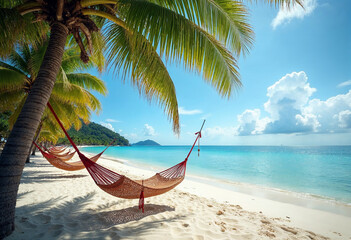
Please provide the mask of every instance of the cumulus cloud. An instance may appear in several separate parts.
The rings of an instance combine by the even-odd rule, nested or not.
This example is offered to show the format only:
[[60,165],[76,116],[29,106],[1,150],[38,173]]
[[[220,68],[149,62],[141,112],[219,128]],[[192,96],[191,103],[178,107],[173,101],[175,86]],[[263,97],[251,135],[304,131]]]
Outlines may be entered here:
[[144,125],[144,129],[143,131],[145,136],[155,136],[156,134],[156,133],[153,127],[147,124]]
[[201,114],[202,112],[202,111],[197,109],[191,110],[186,110],[185,108],[181,107],[179,107],[178,110],[180,115],[190,115]]
[[128,139],[130,142],[134,142],[139,140],[139,138],[137,134],[135,133],[126,134],[128,133],[124,134],[124,137]]
[[310,15],[314,10],[317,6],[317,0],[304,0],[303,3],[304,8],[297,4],[294,5],[289,8],[285,6],[281,7],[277,15],[273,20],[271,24],[274,30],[279,25],[288,23],[293,19],[295,18],[302,19],[306,16]]
[[[298,73],[294,72],[286,75],[267,89],[268,100],[264,105],[265,110],[271,115],[270,119],[265,128],[263,133],[282,133],[303,132],[310,131],[314,128],[306,120],[305,116],[301,116],[302,109],[307,103],[310,97],[317,89],[310,87],[306,73],[302,71]],[[296,118],[297,114],[301,117]],[[296,123],[297,118],[300,122]]]
[[350,80],[343,82],[337,85],[338,87],[342,87],[349,86],[351,85],[351,80]]
[[101,125],[115,132],[115,129],[113,127],[110,123],[100,122]]
[[113,119],[112,119],[106,119],[107,122],[111,122],[116,123],[120,121]]
[[294,72],[286,75],[267,89],[267,94],[268,100],[264,105],[264,109],[269,115],[269,117],[261,118],[261,109],[256,109],[252,110],[248,109],[238,116],[238,122],[239,124],[236,128],[236,135],[272,134],[283,133],[311,133],[316,132],[320,133],[341,132],[351,128],[351,89],[348,93],[338,95],[330,98],[324,101],[319,99],[310,99],[312,95],[316,90],[310,86],[306,73],[302,71],[298,73]]
[[308,102],[309,98],[316,90],[315,88],[311,88],[309,84],[307,76],[305,72],[301,71],[300,73],[295,72],[286,75],[279,80],[267,89],[267,93],[268,101],[263,105],[266,111],[271,114],[273,120],[278,120],[283,110],[284,112],[286,108],[290,108],[294,109],[299,110]]
[[[204,136],[209,137],[226,136],[231,136],[235,134],[236,133],[236,129],[233,127],[224,127],[217,126],[213,127],[205,128],[202,133]],[[190,134],[193,135],[193,133]]]
[[302,110],[304,115],[310,114],[316,116],[320,125],[317,130],[320,132],[339,132],[344,130],[344,128],[350,128],[350,125],[348,121],[351,108],[351,89],[348,93],[335,96],[323,101],[319,99],[314,99],[310,100],[307,106]]
[[339,124],[338,124],[340,128],[351,128],[351,111],[349,110],[344,110],[346,111],[341,111],[338,115],[338,120]]
[[252,110],[245,110],[242,114],[238,115],[238,119],[239,125],[236,130],[236,135],[244,136],[254,134],[256,133],[256,130],[261,121],[259,120],[261,112],[259,109],[256,109]]

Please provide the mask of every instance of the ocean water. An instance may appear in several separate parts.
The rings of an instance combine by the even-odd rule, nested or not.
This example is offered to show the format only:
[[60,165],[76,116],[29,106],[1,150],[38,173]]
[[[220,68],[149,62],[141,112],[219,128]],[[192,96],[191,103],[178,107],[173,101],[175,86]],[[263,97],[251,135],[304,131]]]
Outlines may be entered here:
[[[188,162],[187,171],[190,174],[234,182],[246,183],[266,187],[307,194],[351,204],[351,146],[331,146],[309,147],[265,146],[201,146],[199,158],[196,147],[190,157]],[[141,165],[153,166],[160,170],[170,167],[183,160],[184,160],[191,146],[134,146],[130,147],[110,147],[104,155],[127,160],[130,165]],[[98,153],[105,147],[85,147],[81,150],[91,153]]]

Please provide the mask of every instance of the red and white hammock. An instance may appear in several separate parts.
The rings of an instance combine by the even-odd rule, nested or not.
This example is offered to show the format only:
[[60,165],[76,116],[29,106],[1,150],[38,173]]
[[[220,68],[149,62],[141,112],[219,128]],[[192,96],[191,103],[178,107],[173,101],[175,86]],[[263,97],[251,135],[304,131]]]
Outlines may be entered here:
[[84,155],[77,147],[66,131],[51,105],[48,103],[49,108],[75,150],[87,170],[97,185],[99,187],[104,191],[116,197],[128,199],[139,199],[139,207],[144,213],[144,198],[150,197],[162,194],[174,188],[184,180],[185,176],[187,161],[196,143],[201,137],[201,131],[204,125],[205,121],[203,123],[200,131],[194,134],[197,136],[185,160],[161,172],[157,173],[153,176],[147,179],[141,180],[134,180],[110,170],[98,164]]

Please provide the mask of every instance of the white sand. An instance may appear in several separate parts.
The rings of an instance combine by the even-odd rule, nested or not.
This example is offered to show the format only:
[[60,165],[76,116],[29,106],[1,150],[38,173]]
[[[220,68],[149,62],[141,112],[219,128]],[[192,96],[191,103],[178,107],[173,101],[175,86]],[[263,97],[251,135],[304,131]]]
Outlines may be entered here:
[[[32,163],[26,165],[19,190],[16,213],[16,230],[8,239],[351,239],[351,216],[347,214],[336,214],[329,211],[318,210],[282,201],[272,200],[252,194],[241,193],[216,186],[217,182],[206,184],[195,181],[190,177],[175,189],[163,195],[146,199],[145,211],[144,215],[138,208],[138,200],[131,200],[119,199],[109,195],[98,188],[85,170],[69,172],[58,169],[52,166],[42,157],[34,157]],[[104,166],[128,176],[138,176],[142,178],[152,176],[151,172],[138,169],[108,159],[100,158],[99,163]]]

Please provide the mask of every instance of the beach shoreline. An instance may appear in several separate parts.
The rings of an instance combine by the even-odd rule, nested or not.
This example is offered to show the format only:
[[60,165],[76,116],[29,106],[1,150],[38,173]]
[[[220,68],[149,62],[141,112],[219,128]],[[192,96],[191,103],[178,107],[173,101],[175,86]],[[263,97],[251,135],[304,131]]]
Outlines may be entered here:
[[[351,239],[351,231],[349,227],[351,221],[351,217],[272,200],[219,187],[212,184],[206,184],[199,181],[194,181],[193,176],[186,177],[182,184],[166,194],[146,199],[145,210],[146,214],[142,215],[137,207],[138,200],[130,200],[118,199],[103,192],[95,185],[85,170],[74,172],[67,172],[53,167],[41,157],[37,156],[31,161],[35,162],[25,166],[19,193],[16,212],[16,231],[7,239],[78,239],[82,238],[101,239],[113,239],[117,238],[128,239],[158,239],[166,237],[172,239],[325,239]],[[133,167],[120,160],[120,162],[102,157],[99,161],[101,165],[130,177],[144,178],[149,177],[154,173],[148,170]],[[89,220],[90,224],[81,223],[82,219]],[[99,226],[93,230],[87,226]],[[133,229],[139,234],[135,235]]]
[[[219,188],[241,193],[263,198],[270,200],[291,204],[303,207],[312,208],[312,209],[325,211],[346,216],[351,218],[351,203],[344,202],[327,197],[313,194],[292,191],[259,185],[241,182],[237,182],[221,179],[214,176],[202,176],[191,173],[187,173],[185,178],[193,181],[208,184]],[[150,177],[156,172],[164,170],[162,166],[158,166],[153,164],[143,163],[137,161],[109,156],[104,156],[105,159],[117,162],[138,169],[138,171],[147,171],[150,175],[144,174]],[[82,149],[85,154],[92,156],[92,153],[86,152]]]

